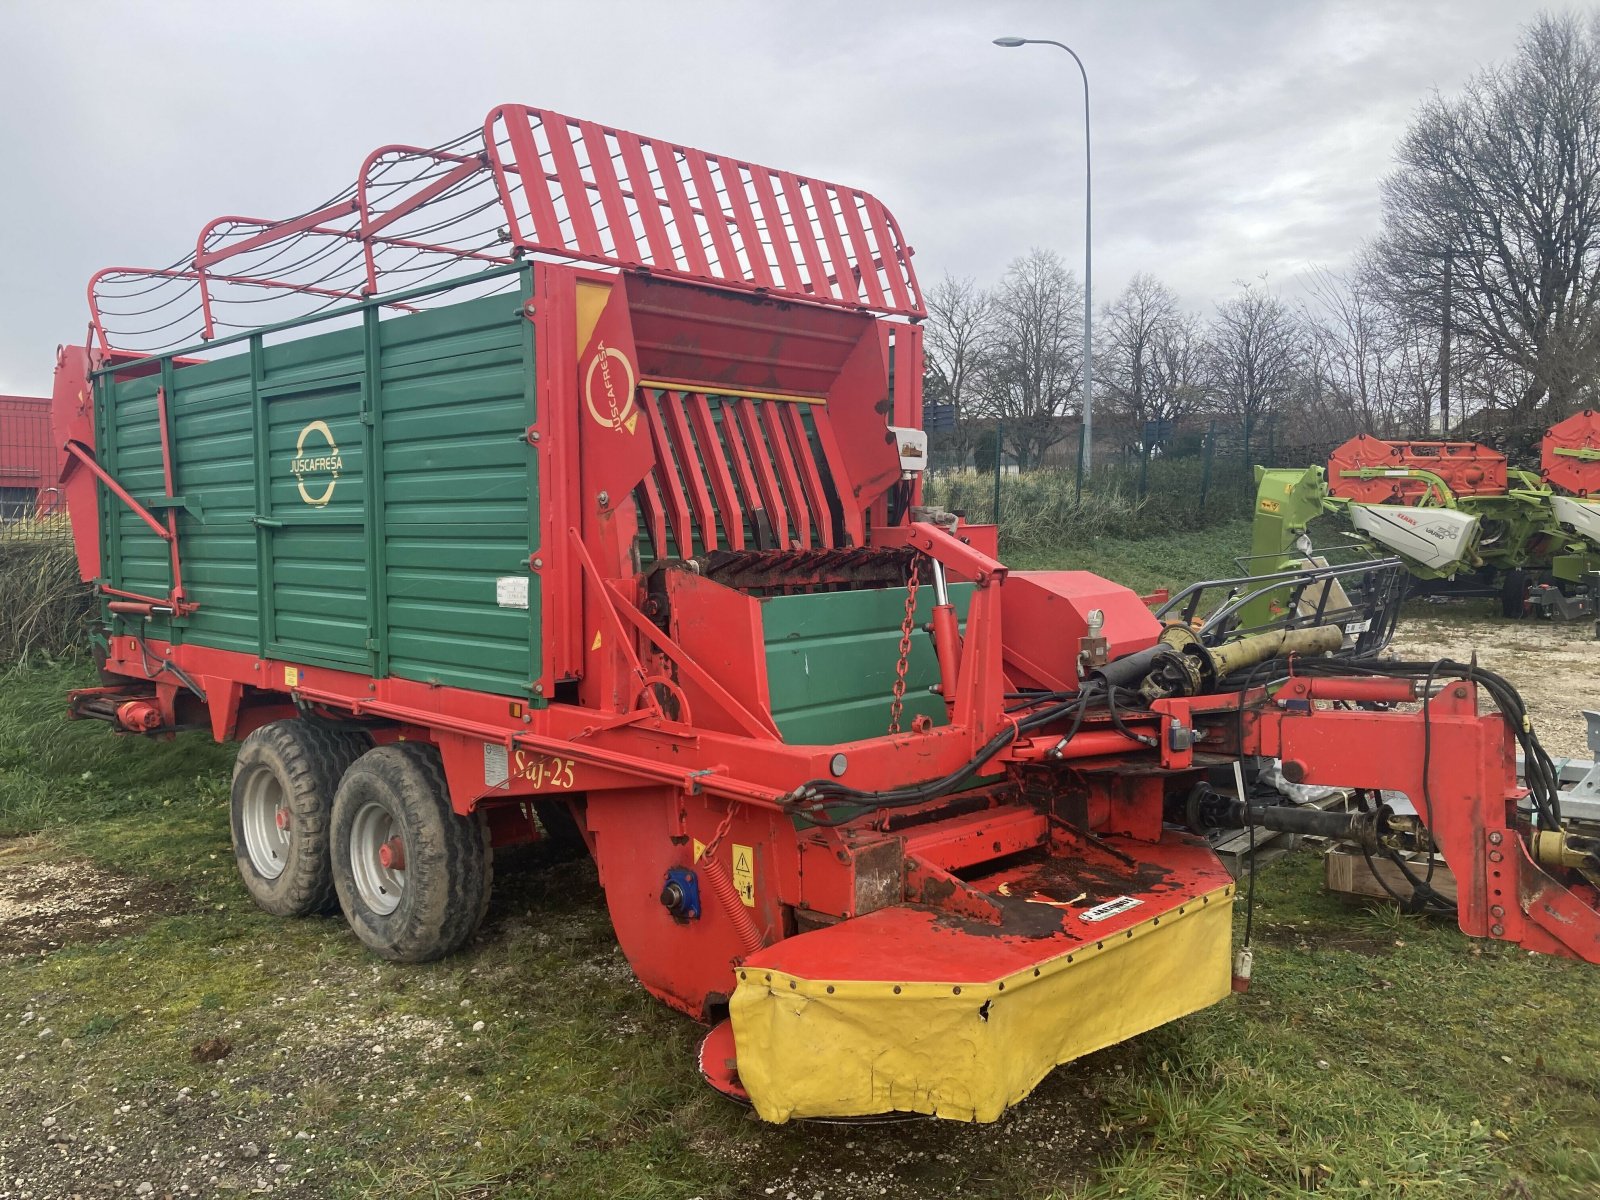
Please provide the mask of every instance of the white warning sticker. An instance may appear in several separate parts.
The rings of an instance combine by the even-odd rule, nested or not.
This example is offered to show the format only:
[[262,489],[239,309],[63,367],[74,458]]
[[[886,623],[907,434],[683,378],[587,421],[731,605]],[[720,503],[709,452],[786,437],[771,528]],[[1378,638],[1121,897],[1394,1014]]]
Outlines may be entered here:
[[484,781],[487,787],[505,788],[509,786],[508,754],[505,745],[496,743],[483,743]]
[[529,609],[529,577],[520,575],[518,576],[504,576],[496,578],[496,601],[499,607],[507,608]]
[[1101,903],[1085,910],[1078,914],[1079,918],[1086,922],[1099,922],[1143,904],[1143,900],[1130,896],[1124,895]]

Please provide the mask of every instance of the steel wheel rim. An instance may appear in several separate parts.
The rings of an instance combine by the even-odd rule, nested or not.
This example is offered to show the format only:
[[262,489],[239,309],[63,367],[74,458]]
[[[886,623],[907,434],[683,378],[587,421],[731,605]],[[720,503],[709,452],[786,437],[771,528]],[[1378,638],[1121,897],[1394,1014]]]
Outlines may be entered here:
[[241,831],[250,863],[258,875],[267,880],[276,880],[286,867],[292,840],[292,824],[285,790],[275,774],[268,768],[258,766],[248,772],[243,783],[241,802]]
[[360,899],[367,908],[380,915],[392,913],[399,905],[404,893],[405,871],[403,867],[386,866],[380,857],[385,846],[397,839],[404,841],[401,829],[388,809],[378,802],[368,802],[359,809],[351,825],[350,846],[350,859],[354,884]]

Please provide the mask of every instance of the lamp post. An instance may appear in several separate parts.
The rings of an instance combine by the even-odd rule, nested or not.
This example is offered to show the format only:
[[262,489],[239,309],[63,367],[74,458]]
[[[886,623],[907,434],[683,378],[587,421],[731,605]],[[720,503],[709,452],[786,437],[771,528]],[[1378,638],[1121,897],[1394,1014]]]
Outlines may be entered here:
[[1084,330],[1082,380],[1083,402],[1082,423],[1083,427],[1080,472],[1087,473],[1092,464],[1093,371],[1092,366],[1092,165],[1090,140],[1089,86],[1086,69],[1076,52],[1063,43],[1050,39],[1038,39],[1015,37],[994,38],[994,45],[1006,48],[1014,48],[1032,44],[1056,46],[1069,54],[1077,65],[1083,81],[1084,99],[1085,163]]

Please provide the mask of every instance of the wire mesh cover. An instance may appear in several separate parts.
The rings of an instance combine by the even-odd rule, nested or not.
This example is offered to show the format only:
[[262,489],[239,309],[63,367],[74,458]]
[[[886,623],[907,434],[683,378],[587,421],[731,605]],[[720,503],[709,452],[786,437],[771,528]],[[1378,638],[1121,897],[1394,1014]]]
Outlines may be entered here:
[[[304,213],[282,220],[225,215],[202,227],[193,253],[165,268],[110,267],[96,274],[88,286],[93,328],[101,348],[153,354],[305,316],[363,297],[402,292],[531,255],[645,270],[800,300],[891,315],[920,316],[925,312],[907,247],[893,217],[875,197],[860,191],[521,105],[493,109],[480,128],[437,147],[383,146],[365,158],[355,183]],[[514,279],[486,283],[487,290],[512,288]],[[393,303],[404,311],[424,300]]]

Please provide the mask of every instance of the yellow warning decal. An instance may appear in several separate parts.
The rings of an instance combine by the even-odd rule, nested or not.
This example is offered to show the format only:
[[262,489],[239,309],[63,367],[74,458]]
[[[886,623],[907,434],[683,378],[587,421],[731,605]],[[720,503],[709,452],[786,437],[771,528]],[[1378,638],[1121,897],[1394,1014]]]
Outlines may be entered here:
[[703,858],[706,850],[706,844],[697,839],[693,839],[693,861],[698,862]]
[[747,845],[733,844],[732,849],[732,875],[735,889],[744,905],[748,907],[754,907],[754,893],[755,889],[753,848]]
[[1260,502],[1260,508],[1264,511],[1275,513],[1280,510],[1280,502],[1271,498],[1262,498]]
[[293,666],[286,666],[284,669],[284,681],[286,686],[292,688],[300,686],[302,674],[301,669]]
[[590,648],[591,651],[597,651],[601,649],[602,645],[602,635],[601,631],[597,630]]

